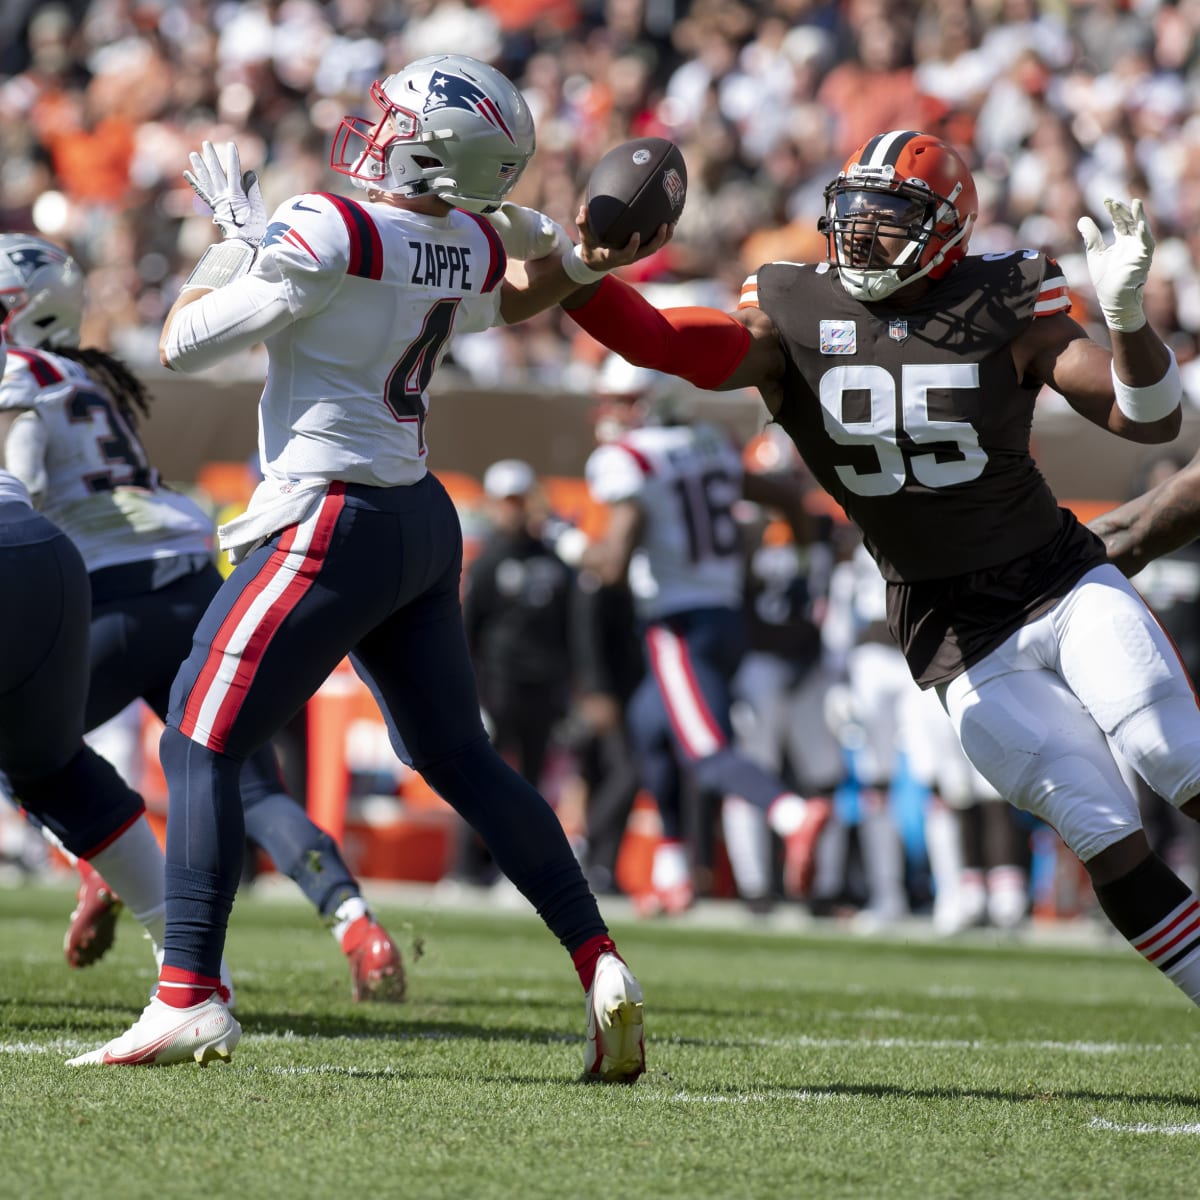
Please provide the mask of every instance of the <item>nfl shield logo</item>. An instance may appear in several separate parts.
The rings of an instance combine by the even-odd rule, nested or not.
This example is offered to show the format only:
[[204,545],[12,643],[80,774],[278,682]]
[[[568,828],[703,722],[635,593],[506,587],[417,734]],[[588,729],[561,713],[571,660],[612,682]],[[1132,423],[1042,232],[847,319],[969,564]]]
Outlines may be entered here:
[[891,339],[897,342],[902,342],[908,337],[908,326],[906,320],[895,319],[890,322],[888,332]]

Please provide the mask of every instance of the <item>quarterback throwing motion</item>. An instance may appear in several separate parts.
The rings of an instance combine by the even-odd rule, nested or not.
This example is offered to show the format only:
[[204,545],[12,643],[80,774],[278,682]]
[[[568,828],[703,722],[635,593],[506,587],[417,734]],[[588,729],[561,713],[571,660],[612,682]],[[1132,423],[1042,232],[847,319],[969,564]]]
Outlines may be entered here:
[[[261,341],[270,361],[258,415],[263,480],[245,514],[220,529],[220,543],[237,565],[198,625],[191,654],[176,677],[160,753],[171,793],[167,835],[165,960],[157,996],[129,1032],[74,1062],[122,1065],[225,1058],[237,1043],[241,1029],[218,998],[215,974],[238,881],[243,821],[237,786],[242,763],[295,713],[347,654],[378,699],[396,749],[480,834],[495,858],[571,955],[587,997],[586,1073],[610,1080],[632,1081],[644,1067],[641,988],[616,951],[558,819],[543,798],[498,756],[484,730],[458,602],[463,540],[455,506],[426,464],[427,388],[452,335],[516,321],[559,302],[576,288],[557,255],[537,286],[506,281],[506,258],[552,254],[558,235],[539,215],[504,203],[535,150],[532,116],[518,90],[495,69],[460,55],[421,59],[372,87],[378,118],[346,118],[335,140],[330,164],[363,191],[365,203],[336,194],[303,194],[284,201],[268,222],[254,174],[243,174],[234,147],[193,156],[190,180],[227,236],[197,266],[165,323],[159,350],[166,366],[194,372]],[[614,253],[610,265],[633,261],[636,248]]]
[[[1106,202],[1115,235],[1109,245],[1089,217],[1080,221],[1090,273],[1112,348],[1094,342],[1070,316],[1066,282],[1055,260],[1033,249],[971,257],[966,252],[978,205],[972,174],[953,147],[926,133],[898,130],[875,135],[854,153],[825,191],[828,261],[820,264],[769,263],[747,281],[736,313],[694,307],[659,311],[611,276],[582,290],[565,305],[587,332],[639,365],[672,372],[707,388],[757,387],[817,478],[857,523],[887,582],[888,624],[918,684],[936,689],[970,760],[1003,797],[1049,822],[1085,864],[1104,912],[1132,946],[1200,1004],[1200,900],[1150,848],[1105,737],[1154,789],[1192,817],[1200,818],[1200,714],[1181,663],[1140,597],[1106,558],[1103,543],[1057,503],[1029,452],[1034,401],[1043,385],[1055,388],[1082,417],[1120,437],[1140,443],[1166,442],[1179,432],[1181,384],[1172,353],[1145,320],[1141,299],[1155,245],[1140,203]],[[594,246],[581,211],[585,264]]]

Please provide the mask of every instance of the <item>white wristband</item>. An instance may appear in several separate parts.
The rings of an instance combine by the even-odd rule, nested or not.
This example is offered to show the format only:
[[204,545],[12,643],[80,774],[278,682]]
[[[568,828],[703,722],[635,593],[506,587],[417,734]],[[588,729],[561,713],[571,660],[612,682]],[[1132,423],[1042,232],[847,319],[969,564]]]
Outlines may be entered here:
[[1114,364],[1111,371],[1116,403],[1120,411],[1132,422],[1147,423],[1159,420],[1171,414],[1182,401],[1182,381],[1174,352],[1169,349],[1170,364],[1164,376],[1156,383],[1142,387],[1132,387],[1118,377]]
[[561,261],[564,273],[573,281],[581,285],[588,285],[602,280],[607,272],[594,270],[583,261],[580,244],[574,244],[568,252],[564,254]]

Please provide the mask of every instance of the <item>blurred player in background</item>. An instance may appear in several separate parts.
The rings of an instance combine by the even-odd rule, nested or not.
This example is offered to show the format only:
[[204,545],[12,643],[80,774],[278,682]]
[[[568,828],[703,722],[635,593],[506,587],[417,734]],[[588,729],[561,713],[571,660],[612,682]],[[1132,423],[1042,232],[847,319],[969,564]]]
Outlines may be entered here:
[[[541,789],[553,732],[568,711],[571,678],[569,620],[574,574],[553,550],[547,504],[533,469],[524,460],[502,459],[489,465],[482,480],[491,526],[465,575],[463,594],[464,627],[491,739],[498,752],[535,788]],[[466,883],[492,884],[498,873],[477,833],[463,823],[454,878]]]
[[628,723],[644,786],[656,798],[663,821],[663,838],[655,854],[650,893],[637,899],[642,914],[683,911],[694,899],[691,864],[682,801],[683,789],[693,781],[699,792],[740,798],[765,812],[786,843],[790,879],[807,872],[814,837],[828,812],[809,803],[732,746],[731,682],[747,643],[742,601],[743,544],[732,506],[743,497],[785,512],[800,541],[808,540],[807,519],[799,487],[767,476],[746,474],[739,450],[726,431],[708,422],[691,419],[674,384],[644,372],[631,372],[617,359],[601,368],[630,375],[623,384],[601,384],[612,406],[607,427],[597,429],[602,441],[589,458],[584,471],[592,498],[610,507],[606,534],[586,550],[581,565],[608,586],[628,579],[642,631],[648,672],[629,703]]
[[[168,785],[166,954],[158,994],[128,1032],[71,1063],[125,1065],[228,1058],[241,1031],[216,994],[216,971],[240,871],[243,816],[238,794],[242,764],[284,724],[348,653],[381,707],[395,750],[478,831],[496,860],[571,955],[587,998],[586,1074],[628,1082],[644,1070],[642,991],[616,950],[560,824],[545,799],[497,754],[484,731],[459,603],[463,532],[450,497],[426,467],[428,387],[453,335],[518,321],[557,303],[576,287],[552,223],[504,201],[534,153],[533,121],[523,97],[498,70],[462,55],[420,59],[371,87],[376,118],[346,117],[335,136],[330,165],[362,189],[363,202],[332,193],[306,193],[286,200],[268,221],[254,173],[242,171],[235,145],[194,154],[188,178],[226,236],[197,265],[163,326],[160,356],[174,370],[199,371],[262,341],[270,362],[259,410],[261,481],[245,514],[220,528],[220,542],[236,564],[200,622],[191,653],[174,682],[161,754]],[[508,258],[552,257],[538,287],[519,270],[505,279]],[[665,244],[664,231],[647,245],[598,255],[607,269]]]
[[[826,606],[833,555],[829,517],[812,516],[813,537],[807,544],[798,543],[790,528],[763,507],[746,503],[737,511],[745,542],[743,596],[747,627],[747,650],[734,677],[732,718],[738,749],[809,799],[832,809],[832,795],[846,775],[845,758],[824,717],[831,676],[826,668],[819,623]],[[765,909],[775,888],[774,845],[764,814],[742,800],[730,799],[721,807],[725,844],[740,894]],[[813,486],[794,446],[779,427],[771,425],[750,440],[742,453],[746,472],[780,479],[806,494]],[[819,857],[831,829],[827,824],[818,845],[814,875],[820,871]]]
[[[193,500],[164,486],[149,462],[138,433],[139,420],[150,412],[151,396],[122,362],[102,350],[79,347],[84,298],[82,273],[72,258],[39,236],[0,234],[0,302],[12,347],[10,367],[0,387],[0,411],[16,414],[19,439],[6,456],[41,511],[69,535],[84,558],[91,592],[90,673],[84,727],[93,731],[140,698],[165,721],[171,682],[190,649],[193,630],[222,583],[213,559],[212,520]],[[272,749],[266,744],[246,760],[240,784],[247,834],[307,895],[349,959],[354,999],[403,999],[404,973],[396,945],[370,912],[336,845],[284,790]],[[80,859],[81,886],[64,947],[70,966],[88,966],[111,945],[117,899],[101,877]]]
[[[1071,300],[1058,263],[1039,251],[966,255],[979,200],[971,173],[956,150],[933,135],[894,129],[871,138],[852,154],[825,192],[828,261],[818,265],[768,263],[747,280],[736,315],[702,308],[659,311],[613,277],[588,286],[567,302],[573,316],[593,336],[633,361],[714,388],[758,387],[772,415],[790,433],[811,471],[861,529],[888,582],[888,624],[919,684],[937,690],[969,758],[1003,797],[1049,822],[1087,868],[1099,903],[1118,930],[1193,1001],[1200,1002],[1200,899],[1148,846],[1139,814],[1105,739],[1162,795],[1189,816],[1200,819],[1200,717],[1186,672],[1143,601],[1105,557],[1103,543],[1056,502],[1028,451],[1033,408],[1041,387],[1053,387],[1082,417],[1120,437],[1145,444],[1168,442],[1180,431],[1181,378],[1172,352],[1147,322],[1141,301],[1155,245],[1140,203],[1105,202],[1114,235],[1110,244],[1090,217],[1079,220],[1088,266],[1111,346],[1096,343],[1068,314]],[[580,211],[584,263],[594,257],[584,209]]]
[[[54,523],[34,510],[27,487],[13,470],[0,468],[0,765],[25,810],[45,825],[70,854],[92,864],[119,887],[132,914],[144,928],[158,953],[164,937],[163,856],[146,818],[143,801],[82,738],[89,672],[88,649],[90,608],[87,569],[76,546]],[[30,421],[24,413],[0,410],[0,464],[22,459]],[[7,382],[5,340],[0,330],[0,385]]]

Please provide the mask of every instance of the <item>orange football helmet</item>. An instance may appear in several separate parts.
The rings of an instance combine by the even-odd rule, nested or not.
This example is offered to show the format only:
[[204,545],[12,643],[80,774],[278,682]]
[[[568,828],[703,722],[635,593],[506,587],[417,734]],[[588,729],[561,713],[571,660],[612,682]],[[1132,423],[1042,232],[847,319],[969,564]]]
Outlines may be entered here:
[[825,191],[826,213],[817,226],[827,236],[829,261],[839,269],[839,278],[849,294],[862,301],[879,301],[925,275],[938,280],[966,254],[970,232],[978,212],[978,194],[972,175],[961,156],[949,144],[932,135],[905,129],[877,134],[854,152]]

